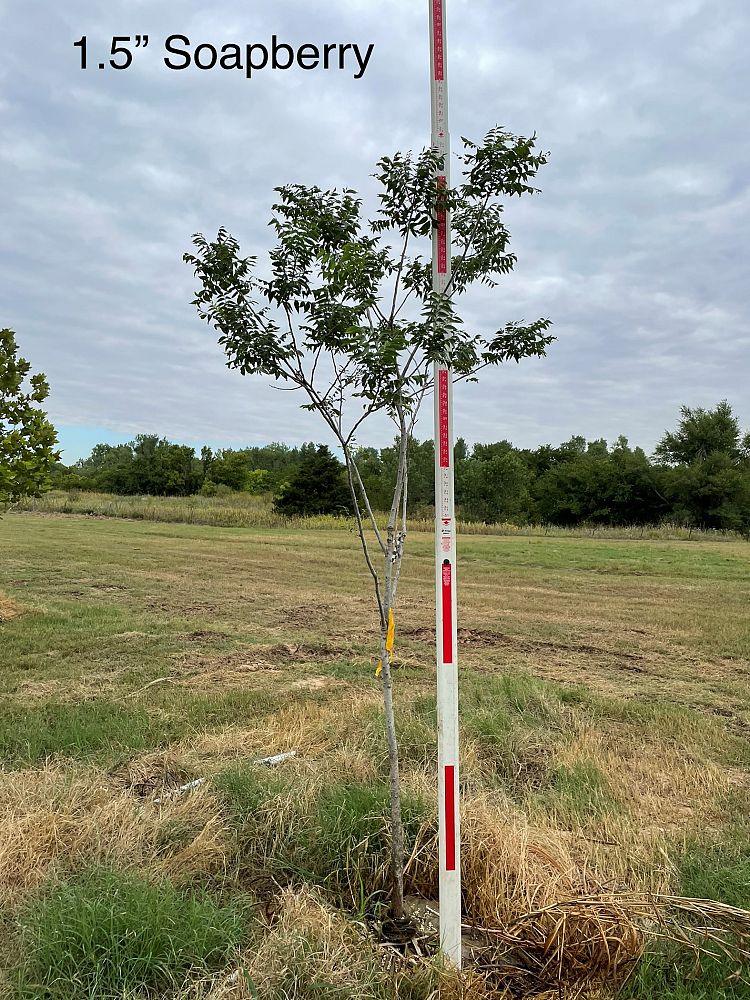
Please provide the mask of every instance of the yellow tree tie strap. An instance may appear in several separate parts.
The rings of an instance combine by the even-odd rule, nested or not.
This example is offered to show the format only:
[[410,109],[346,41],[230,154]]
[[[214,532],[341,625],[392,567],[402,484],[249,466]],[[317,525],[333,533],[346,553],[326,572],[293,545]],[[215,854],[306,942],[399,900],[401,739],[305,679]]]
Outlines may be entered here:
[[[390,657],[393,653],[395,637],[395,622],[393,610],[389,608],[388,625],[385,644],[385,648]],[[379,676],[382,672],[382,660],[379,660],[376,670],[375,676]]]

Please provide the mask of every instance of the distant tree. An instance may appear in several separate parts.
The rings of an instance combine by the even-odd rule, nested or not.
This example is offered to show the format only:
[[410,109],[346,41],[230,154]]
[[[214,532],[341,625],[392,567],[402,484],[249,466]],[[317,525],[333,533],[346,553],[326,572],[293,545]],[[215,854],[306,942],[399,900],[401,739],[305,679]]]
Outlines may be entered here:
[[721,452],[712,452],[706,459],[670,469],[667,474],[667,487],[673,503],[675,520],[702,528],[746,532],[750,531],[750,466],[747,462],[739,463],[733,462],[729,456]]
[[91,489],[115,493],[126,494],[138,492],[134,483],[132,472],[133,458],[133,447],[129,444],[111,445],[103,442],[94,446],[90,455],[86,458],[79,460],[72,469],[85,480]]
[[148,495],[191,495],[199,490],[202,483],[202,469],[200,461],[196,457],[192,447],[172,443],[156,435],[137,435],[131,445],[133,460],[130,472],[132,488],[130,492],[144,493]]
[[395,482],[397,470],[391,470],[383,455],[383,450],[372,447],[358,447],[354,453],[356,466],[362,482],[364,490],[374,511],[386,511],[391,503]]
[[456,463],[456,499],[464,519],[493,523],[509,521],[521,524],[528,519],[530,504],[529,488],[531,477],[528,467],[520,455],[508,441],[487,445],[478,444],[474,446],[470,457]]
[[669,503],[665,495],[666,485],[661,470],[652,464],[643,449],[630,447],[627,438],[620,435],[608,455],[608,474],[606,486],[607,506],[610,511],[610,523],[616,525],[641,525],[656,523],[664,518],[669,512]]
[[223,484],[237,491],[243,490],[247,484],[250,468],[247,454],[244,450],[221,449],[214,455],[207,468],[206,474],[211,481],[217,484]]
[[88,458],[79,461],[73,469],[92,489],[128,495],[140,494],[153,495],[191,495],[201,488],[204,478],[202,461],[197,458],[192,447],[172,443],[156,435],[140,434],[130,443],[118,445],[97,444]]
[[681,419],[676,430],[665,434],[655,449],[655,457],[665,465],[666,489],[673,504],[674,515],[678,520],[704,528],[743,531],[750,531],[750,434],[742,435],[738,418],[734,416],[730,405],[724,399],[712,410],[682,406]]
[[270,471],[263,469],[254,469],[249,472],[246,480],[244,488],[246,492],[255,495],[260,495],[268,493],[271,489],[272,477]]
[[49,386],[43,373],[29,375],[31,364],[19,355],[14,332],[4,328],[0,332],[0,509],[26,496],[38,496],[49,488],[51,471],[60,454],[56,448],[57,438],[55,430],[40,406],[48,396]]
[[742,436],[738,418],[734,416],[730,404],[724,399],[712,410],[682,406],[680,423],[675,431],[665,433],[655,450],[655,456],[664,462],[673,465],[689,465],[697,461],[702,461],[716,453],[724,454],[736,463],[750,456],[750,432]]
[[321,444],[314,454],[305,458],[292,478],[284,487],[274,503],[274,508],[277,512],[290,516],[308,516],[320,514],[348,515],[352,513],[351,495],[346,480],[344,467],[332,454],[327,446]]
[[620,436],[611,451],[603,438],[586,444],[582,438],[575,438],[557,450],[555,459],[533,484],[537,519],[553,524],[571,526],[584,522],[615,525],[644,524],[658,521],[668,509],[660,477],[641,448],[631,449],[626,438]]
[[[433,363],[449,365],[456,379],[473,379],[484,367],[544,354],[550,341],[548,320],[508,324],[488,336],[465,330],[456,310],[456,298],[477,281],[491,287],[515,265],[500,199],[534,193],[533,179],[547,157],[534,151],[535,138],[516,137],[496,127],[478,144],[464,140],[462,181],[450,189],[438,183],[443,160],[435,151],[387,157],[378,162],[379,212],[368,224],[361,217],[361,201],[352,190],[334,191],[294,184],[278,188],[271,223],[278,242],[270,253],[270,267],[256,272],[256,257],[241,257],[238,242],[223,228],[212,242],[199,234],[193,238],[195,253],[184,255],[201,284],[194,300],[200,317],[215,327],[229,360],[244,375],[263,375],[307,395],[306,409],[319,413],[342,451],[363,554],[373,582],[379,621],[386,737],[390,769],[392,869],[391,916],[403,919],[404,840],[401,818],[399,764],[387,633],[395,602],[406,534],[409,447],[422,400],[432,389]],[[398,439],[397,473],[384,532],[377,523],[356,460],[357,436],[365,421],[378,412],[392,418]],[[433,292],[429,245],[443,207],[451,211],[453,238],[452,279],[444,293]],[[380,550],[379,571],[370,553],[373,544]]]
[[531,471],[533,478],[537,478],[553,467],[572,460],[585,453],[587,447],[585,438],[581,436],[574,436],[569,441],[554,447],[548,444],[543,445],[534,450],[523,449],[518,452]]
[[201,464],[192,447],[163,441],[157,447],[157,455],[161,473],[161,480],[160,485],[164,495],[176,496],[188,496],[197,492],[202,485],[203,477]]
[[[430,439],[420,442],[416,437],[410,436],[407,449],[406,470],[408,489],[406,494],[407,512],[411,514],[421,508],[434,506],[434,490],[435,474],[433,441]],[[371,483],[373,493],[367,492],[373,508],[379,510],[387,510],[390,505],[398,476],[400,452],[400,442],[398,437],[393,445],[380,449],[378,463],[380,480],[378,484]],[[370,473],[374,471],[371,462],[361,461],[359,450],[356,454],[357,466],[364,481],[364,467]]]
[[89,480],[84,477],[73,468],[67,466],[60,462],[56,462],[53,466],[50,475],[50,480],[51,488],[57,490],[81,490],[90,489],[92,485]]

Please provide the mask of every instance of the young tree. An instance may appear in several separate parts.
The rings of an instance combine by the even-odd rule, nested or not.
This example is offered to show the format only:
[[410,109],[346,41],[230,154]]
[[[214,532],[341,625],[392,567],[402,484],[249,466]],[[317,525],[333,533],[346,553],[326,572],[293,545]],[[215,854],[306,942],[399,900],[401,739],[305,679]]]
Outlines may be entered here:
[[[503,198],[534,193],[531,182],[548,157],[535,151],[535,138],[518,137],[496,127],[478,144],[464,139],[461,182],[451,190],[436,184],[441,157],[433,150],[385,157],[376,165],[380,207],[374,219],[365,222],[357,193],[292,184],[278,188],[270,224],[278,242],[270,252],[269,271],[256,269],[256,257],[241,257],[238,242],[223,227],[211,242],[198,233],[193,239],[195,253],[185,255],[201,285],[194,300],[199,316],[215,327],[231,367],[246,375],[263,375],[307,395],[306,409],[319,413],[341,449],[363,554],[373,583],[379,621],[382,681],[390,773],[392,836],[392,918],[402,920],[404,855],[399,772],[388,634],[396,599],[406,534],[408,448],[421,403],[432,388],[433,362],[449,364],[457,381],[474,378],[485,367],[544,353],[553,338],[547,334],[550,321],[512,322],[488,335],[466,330],[456,309],[456,298],[477,282],[493,287],[516,263],[503,217]],[[387,413],[395,426],[398,448],[397,473],[384,528],[377,523],[356,459],[356,436],[365,421],[376,413]],[[443,205],[451,211],[453,234],[452,280],[443,294],[432,291],[430,241]],[[378,569],[372,548],[379,552]]]
[[42,372],[29,377],[30,363],[19,355],[14,333],[9,329],[1,329],[0,334],[0,509],[26,496],[37,496],[50,486],[50,474],[61,453],[55,448],[57,441],[55,429],[39,406],[48,396],[49,386]]

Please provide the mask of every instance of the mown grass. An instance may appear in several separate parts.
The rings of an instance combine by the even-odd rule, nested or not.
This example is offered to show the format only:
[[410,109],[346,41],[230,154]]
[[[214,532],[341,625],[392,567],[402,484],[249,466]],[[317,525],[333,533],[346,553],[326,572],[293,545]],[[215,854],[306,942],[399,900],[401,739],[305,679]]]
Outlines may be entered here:
[[120,704],[102,699],[77,703],[42,702],[31,706],[8,703],[0,707],[0,755],[5,765],[14,767],[38,763],[54,756],[93,761],[105,766],[141,751],[158,749],[181,737],[242,720],[256,720],[274,709],[278,704],[270,693],[259,691],[228,691],[197,697],[187,693],[178,698],[160,693],[154,696],[153,704]]
[[170,720],[157,720],[141,707],[125,707],[105,701],[77,704],[60,704],[48,703],[33,707],[1,706],[0,711],[0,753],[6,766],[15,767],[38,763],[54,755],[84,759],[95,757],[101,761],[168,743],[175,734],[175,727]]
[[[355,535],[346,531],[224,527],[15,514],[0,521],[0,591],[12,613],[0,623],[0,693],[0,906],[8,942],[0,947],[7,980],[55,1000],[33,959],[34,923],[44,900],[86,900],[92,871],[123,880],[157,914],[162,896],[174,912],[196,898],[225,911],[255,893],[262,904],[237,951],[225,951],[212,972],[200,955],[179,974],[151,981],[150,996],[174,1000],[247,1000],[252,996],[428,997],[440,979],[446,998],[455,985],[431,964],[389,971],[352,917],[376,913],[388,881],[387,768],[375,658],[375,617]],[[540,904],[579,891],[587,881],[713,897],[748,907],[748,751],[750,648],[746,611],[750,595],[747,543],[471,535],[461,541],[460,603],[461,734],[466,908],[472,919],[497,927]],[[410,861],[406,876],[409,890],[434,897],[436,828],[432,538],[415,532],[409,537],[398,612],[395,679]],[[657,954],[643,961],[629,987],[634,997],[716,997],[731,966],[706,964],[702,977],[691,980],[684,954]],[[49,909],[48,938],[60,952],[44,959],[52,968],[76,937],[68,903]],[[258,758],[292,749],[298,754],[275,771],[254,764]],[[176,795],[176,786],[199,776],[208,779],[195,793]],[[107,987],[117,998],[147,989],[111,982]]]

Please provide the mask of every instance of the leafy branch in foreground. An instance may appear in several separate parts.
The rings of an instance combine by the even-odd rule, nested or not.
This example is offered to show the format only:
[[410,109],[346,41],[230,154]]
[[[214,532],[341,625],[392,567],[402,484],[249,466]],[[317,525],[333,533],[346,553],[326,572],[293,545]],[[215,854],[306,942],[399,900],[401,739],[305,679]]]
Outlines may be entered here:
[[[212,242],[199,233],[192,240],[196,251],[183,257],[193,268],[200,285],[193,302],[200,316],[216,329],[230,366],[243,374],[271,377],[281,389],[299,389],[308,397],[304,407],[321,415],[342,451],[363,553],[373,583],[380,626],[380,654],[391,785],[393,890],[390,915],[402,920],[404,854],[389,634],[404,552],[409,445],[423,399],[433,389],[432,366],[436,361],[449,365],[456,381],[474,380],[483,368],[544,354],[551,341],[549,319],[506,323],[489,335],[467,331],[456,309],[455,300],[477,281],[491,287],[517,263],[504,220],[502,199],[536,192],[532,182],[548,155],[535,151],[535,137],[518,137],[497,126],[479,144],[463,139],[461,182],[450,190],[436,185],[441,159],[433,150],[381,158],[374,175],[379,185],[379,211],[369,222],[362,218],[362,201],[352,189],[328,190],[295,184],[279,187],[270,225],[277,239],[267,267],[258,268],[257,257],[241,257],[238,241],[223,227]],[[385,530],[378,525],[357,464],[357,435],[365,420],[382,412],[395,424],[398,450],[397,476]],[[453,237],[452,278],[444,294],[432,291],[431,241],[439,205],[451,211]]]
[[0,334],[0,509],[26,496],[37,496],[50,486],[49,475],[60,453],[54,449],[57,441],[54,428],[39,405],[47,398],[49,389],[45,376],[41,373],[29,375],[31,365],[19,355],[14,333],[9,329],[1,329]]

